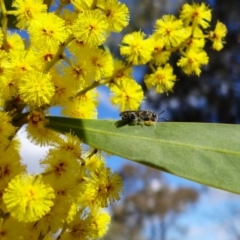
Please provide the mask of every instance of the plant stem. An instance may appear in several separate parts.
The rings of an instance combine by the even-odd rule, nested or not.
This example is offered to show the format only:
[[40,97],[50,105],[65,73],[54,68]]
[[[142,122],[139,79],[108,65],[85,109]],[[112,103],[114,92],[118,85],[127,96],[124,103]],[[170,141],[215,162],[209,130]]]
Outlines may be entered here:
[[73,35],[69,36],[67,40],[62,44],[59,47],[57,52],[54,56],[52,60],[48,63],[43,72],[45,72],[45,73],[49,71],[59,60],[63,58],[63,53],[66,46],[73,40],[73,36],[71,36]]
[[105,80],[101,81],[94,81],[91,85],[80,91],[74,96],[77,97],[84,94],[90,90],[91,90],[101,85],[107,84],[108,83],[113,79],[120,73],[123,72],[132,66],[133,65],[129,64],[115,72],[113,75]]
[[6,52],[9,52],[9,50],[7,42],[7,26],[8,22],[7,11],[5,5],[4,0],[0,0],[0,6],[2,13],[2,21],[1,19],[2,24],[3,40],[3,46]]

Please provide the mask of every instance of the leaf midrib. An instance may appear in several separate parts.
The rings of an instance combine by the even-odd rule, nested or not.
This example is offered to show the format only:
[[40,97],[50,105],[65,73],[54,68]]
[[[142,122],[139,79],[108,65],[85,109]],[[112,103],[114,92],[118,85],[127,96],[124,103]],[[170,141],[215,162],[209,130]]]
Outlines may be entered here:
[[[212,152],[216,152],[234,155],[240,155],[240,152],[233,151],[229,151],[221,149],[209,147],[202,146],[196,145],[176,142],[177,141],[167,140],[158,139],[143,137],[139,136],[131,135],[131,139],[143,140],[144,141],[148,140],[150,142],[156,142],[162,144],[174,145],[192,149],[196,149],[208,151]],[[85,131],[87,131],[86,130],[90,132],[103,134],[111,136],[119,136],[123,138],[130,138],[125,135],[126,134],[121,134],[114,132],[107,132],[87,127],[81,128],[83,127],[79,127],[77,128]],[[61,124],[62,126],[71,127],[73,126],[66,124]]]

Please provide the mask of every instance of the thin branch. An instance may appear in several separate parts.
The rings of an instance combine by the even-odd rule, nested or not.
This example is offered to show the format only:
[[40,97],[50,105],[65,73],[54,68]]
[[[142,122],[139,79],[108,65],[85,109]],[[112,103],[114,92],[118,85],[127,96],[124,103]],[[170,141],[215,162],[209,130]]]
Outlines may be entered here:
[[3,40],[3,46],[5,50],[6,51],[8,52],[9,50],[7,42],[7,28],[8,22],[7,11],[5,5],[4,0],[0,0],[0,6],[2,13],[2,21],[1,19],[2,24]]
[[77,97],[84,94],[89,91],[101,85],[107,84],[108,83],[113,79],[120,73],[123,72],[129,68],[133,66],[130,64],[128,65],[127,65],[115,72],[112,77],[105,79],[107,80],[101,81],[94,81],[91,85],[80,91],[74,96]]
[[48,72],[59,60],[63,58],[63,53],[66,46],[73,40],[73,36],[69,36],[67,40],[62,44],[59,47],[57,52],[54,56],[52,60],[48,63],[43,72]]
[[51,5],[52,1],[53,0],[44,0],[44,4],[46,4],[48,8],[49,9]]

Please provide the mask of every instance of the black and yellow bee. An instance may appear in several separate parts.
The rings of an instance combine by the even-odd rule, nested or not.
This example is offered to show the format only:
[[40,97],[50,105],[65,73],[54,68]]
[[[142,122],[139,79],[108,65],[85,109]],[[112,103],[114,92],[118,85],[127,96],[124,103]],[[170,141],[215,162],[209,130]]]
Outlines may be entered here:
[[140,110],[138,111],[124,111],[120,113],[120,115],[123,121],[126,121],[130,123],[131,124],[136,125],[138,124],[143,125],[141,124],[150,125],[154,125],[158,120],[159,115],[161,115],[164,111],[158,114],[152,111],[148,110]]

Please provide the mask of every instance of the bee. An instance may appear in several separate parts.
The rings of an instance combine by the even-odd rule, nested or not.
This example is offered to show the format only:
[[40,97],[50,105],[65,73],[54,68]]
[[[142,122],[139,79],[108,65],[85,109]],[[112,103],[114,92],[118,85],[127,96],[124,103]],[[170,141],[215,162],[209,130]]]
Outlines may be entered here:
[[138,111],[125,111],[120,113],[120,117],[121,116],[123,121],[126,121],[130,123],[131,124],[136,125],[140,124],[140,125],[144,124],[150,126],[150,125],[154,125],[158,120],[159,115],[161,115],[164,111],[158,114],[152,111],[148,110],[140,110]]

